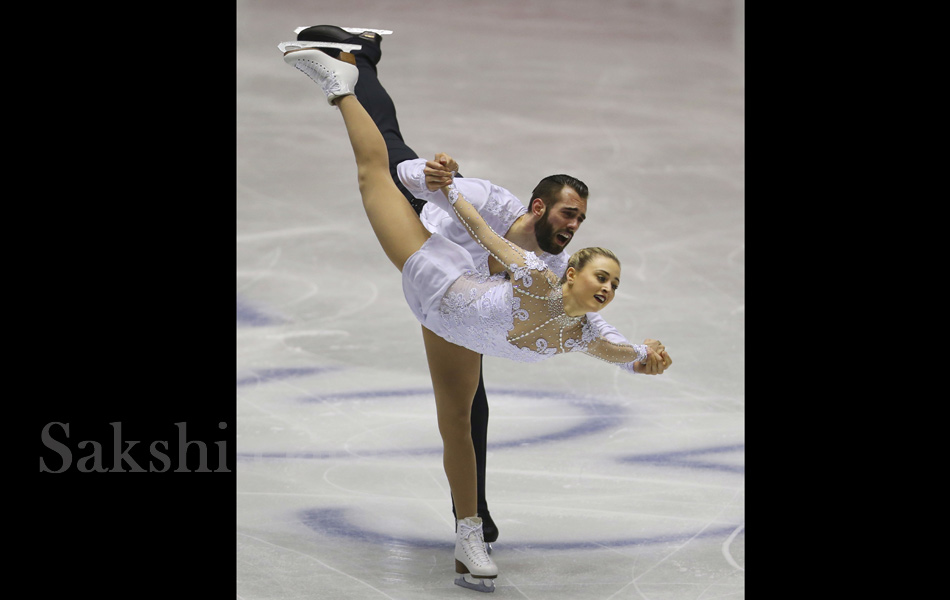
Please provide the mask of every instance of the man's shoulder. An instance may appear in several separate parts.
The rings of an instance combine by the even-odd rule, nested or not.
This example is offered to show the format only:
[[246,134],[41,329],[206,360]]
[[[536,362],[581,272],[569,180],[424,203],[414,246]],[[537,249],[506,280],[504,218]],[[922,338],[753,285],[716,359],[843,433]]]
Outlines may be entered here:
[[552,254],[544,252],[540,257],[544,262],[558,277],[562,277],[566,271],[570,255],[564,252],[557,254]]

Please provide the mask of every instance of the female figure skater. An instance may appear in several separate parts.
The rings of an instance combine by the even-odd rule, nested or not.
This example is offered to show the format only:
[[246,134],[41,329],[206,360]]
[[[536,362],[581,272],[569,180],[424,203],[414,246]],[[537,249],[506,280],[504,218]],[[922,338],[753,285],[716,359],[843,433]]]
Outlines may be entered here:
[[[505,270],[493,276],[479,275],[469,252],[438,234],[429,233],[392,180],[384,137],[353,93],[358,75],[352,55],[342,51],[336,60],[315,47],[285,51],[284,61],[306,74],[323,89],[330,104],[340,109],[355,156],[360,192],[367,217],[387,257],[402,273],[404,294],[414,315],[428,330],[450,342],[474,352],[532,363],[566,352],[580,352],[611,363],[633,373],[661,374],[672,362],[664,348],[651,339],[643,345],[614,344],[599,336],[584,316],[610,304],[620,281],[620,262],[608,249],[590,248],[574,253],[563,278],[557,278],[533,252],[526,251],[494,232],[455,187],[452,178],[459,165],[447,155],[439,158],[444,170],[428,169],[427,175],[442,182],[439,206],[460,220],[472,236]],[[458,516],[455,555],[458,585],[491,592],[498,569],[486,551],[476,504],[476,463],[470,435],[470,405],[478,380],[477,372],[460,363],[460,378],[452,383],[454,390],[435,389],[438,423],[444,446],[443,461]]]

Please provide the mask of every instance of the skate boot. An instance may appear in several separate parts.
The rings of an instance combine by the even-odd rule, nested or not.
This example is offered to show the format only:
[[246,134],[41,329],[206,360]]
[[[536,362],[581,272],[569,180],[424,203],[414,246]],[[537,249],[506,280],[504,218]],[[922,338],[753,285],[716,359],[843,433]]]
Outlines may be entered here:
[[498,538],[498,529],[487,509],[479,509],[478,514],[481,518],[483,522],[483,536],[486,543],[487,551],[490,555],[493,550],[492,545]]
[[[299,41],[346,43],[358,44],[362,46],[360,53],[365,55],[374,66],[379,62],[381,55],[380,45],[382,40],[381,36],[391,34],[393,31],[354,27],[339,27],[331,25],[319,25],[308,27],[300,27],[295,30]],[[333,51],[327,51],[331,56],[335,56]]]
[[[355,47],[347,44],[334,44],[319,42],[306,43],[284,42],[277,47],[284,53],[285,62],[303,72],[321,87],[327,96],[328,103],[332,106],[337,98],[348,95],[353,95],[358,78],[358,72],[353,55],[347,50]],[[333,58],[323,51],[323,47],[330,47],[340,50],[339,58]]]
[[493,579],[497,577],[498,571],[497,567],[487,553],[484,542],[482,520],[478,517],[469,517],[457,521],[457,529],[455,555],[456,572],[462,575],[455,580],[456,585],[483,592],[494,592],[494,587]]
[[[477,516],[482,519],[483,531],[483,537],[486,544],[487,551],[490,555],[493,552],[492,543],[498,539],[499,531],[490,514],[486,504],[479,503],[477,512]],[[420,215],[422,207],[426,204],[426,200],[416,200],[420,203],[416,212]],[[453,501],[452,510],[453,517],[457,518],[455,506]],[[415,210],[416,204],[411,199],[410,202]],[[455,177],[462,177],[459,173]]]

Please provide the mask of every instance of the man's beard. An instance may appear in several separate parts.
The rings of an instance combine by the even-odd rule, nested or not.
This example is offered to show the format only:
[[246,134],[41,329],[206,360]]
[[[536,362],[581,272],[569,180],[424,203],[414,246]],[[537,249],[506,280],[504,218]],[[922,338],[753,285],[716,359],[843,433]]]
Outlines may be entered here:
[[550,223],[546,212],[535,225],[534,230],[538,245],[543,251],[553,255],[560,254],[566,246],[562,246],[555,243],[555,232],[553,227]]

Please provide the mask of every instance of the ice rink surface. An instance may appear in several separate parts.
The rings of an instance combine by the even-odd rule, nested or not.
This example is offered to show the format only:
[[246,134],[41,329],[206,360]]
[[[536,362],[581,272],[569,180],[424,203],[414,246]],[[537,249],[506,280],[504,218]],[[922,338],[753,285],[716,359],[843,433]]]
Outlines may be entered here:
[[[543,0],[401,1],[237,0],[237,594],[243,600],[513,598],[537,600],[739,600],[745,597],[744,416],[744,10],[742,0]],[[537,180],[554,172],[575,175],[590,187],[588,218],[568,250],[597,245],[613,249],[622,260],[622,286],[603,316],[633,341],[656,337],[667,346],[675,365],[660,377],[635,376],[583,356],[563,356],[528,366],[486,357],[485,378],[490,407],[487,501],[501,533],[492,553],[500,571],[493,597],[454,586],[453,521],[420,329],[402,298],[400,276],[380,250],[361,209],[354,162],[340,115],[310,80],[284,63],[276,44],[294,38],[294,28],[317,24],[387,28],[378,76],[395,101],[405,141],[423,157],[444,151],[459,159],[462,174],[491,180],[526,201]]]

